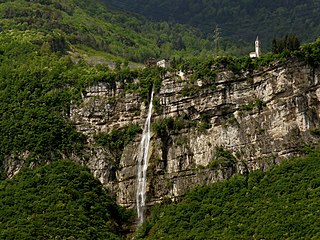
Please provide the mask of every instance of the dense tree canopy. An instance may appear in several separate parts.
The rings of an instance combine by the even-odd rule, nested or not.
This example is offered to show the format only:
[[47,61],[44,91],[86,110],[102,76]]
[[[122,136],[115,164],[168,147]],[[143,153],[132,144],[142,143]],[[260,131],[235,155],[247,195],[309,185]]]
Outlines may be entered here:
[[286,50],[289,51],[291,51],[298,50],[300,46],[300,43],[298,39],[295,35],[291,34],[290,35],[286,34],[282,39],[278,39],[274,38],[272,41],[272,52],[275,53],[280,53]]
[[262,40],[264,48],[269,48],[272,38],[276,37],[280,37],[285,33],[296,33],[298,37],[304,41],[314,41],[320,34],[320,29],[319,25],[320,17],[318,13],[320,8],[320,2],[311,0],[295,0],[289,1],[267,0],[237,0],[239,1],[227,0],[223,1],[219,0],[204,1],[194,0],[138,0],[134,1],[130,0],[103,0],[109,4],[128,11],[142,14],[152,19],[169,21],[182,23],[197,27],[207,33],[213,34],[214,30],[217,25],[221,28],[221,36],[238,41],[240,39],[253,42],[257,33]]
[[0,181],[0,239],[86,239],[90,240],[95,239],[99,239],[103,240],[108,239],[121,239],[121,232],[122,226],[129,218],[132,214],[117,206],[113,198],[104,190],[102,186],[91,174],[87,168],[78,165],[70,161],[59,161],[48,165],[40,167],[34,170],[26,170],[21,172],[11,180]]
[[[111,10],[104,5],[96,1],[71,0],[67,1],[57,0],[37,1],[17,0],[13,1],[5,0],[0,4],[0,28],[2,31],[15,29],[20,30],[35,30],[47,33],[50,32],[55,32],[54,37],[50,43],[53,50],[79,50],[85,47],[90,47],[103,56],[107,57],[107,61],[112,61],[116,59],[125,59],[136,62],[143,62],[150,57],[162,58],[177,55],[190,56],[196,54],[200,54],[205,55],[209,54],[213,46],[213,42],[205,38],[199,31],[181,25],[164,22],[158,23],[149,21],[142,17]],[[74,44],[72,49],[67,49],[66,43]]]
[[[151,22],[142,17],[112,10],[95,1],[74,0],[2,0],[0,6],[0,163],[1,179],[5,178],[6,161],[25,162],[22,172],[11,180],[0,180],[0,239],[119,239],[120,235],[116,232],[128,218],[127,213],[117,206],[114,201],[86,169],[68,161],[58,161],[63,158],[81,157],[87,144],[86,137],[78,131],[70,119],[72,105],[81,102],[81,93],[85,94],[85,88],[101,81],[114,88],[116,81],[123,86],[123,94],[134,91],[138,93],[141,101],[148,102],[152,86],[158,93],[162,77],[167,70],[158,68],[128,69],[128,61],[143,62],[150,57],[171,57],[175,59],[172,71],[180,70],[191,73],[189,86],[181,92],[187,96],[197,94],[194,82],[201,77],[206,88],[215,89],[216,73],[213,64],[238,74],[256,69],[276,61],[284,61],[288,58],[298,58],[315,67],[320,65],[320,40],[279,54],[266,54],[257,59],[230,57],[213,58],[214,41],[192,28],[166,22]],[[246,178],[242,177],[207,188],[199,188],[190,193],[182,203],[156,211],[141,231],[140,237],[193,239],[210,236],[243,236],[268,237],[269,229],[276,228],[278,235],[270,235],[271,238],[311,236],[317,238],[315,231],[319,229],[316,220],[319,216],[314,207],[319,204],[317,199],[319,182],[316,173],[318,156],[314,155],[300,164],[287,164],[266,174],[258,172]],[[94,137],[97,143],[110,150],[118,161],[125,146],[130,143],[141,130],[139,126],[129,125],[123,128],[115,129],[109,133],[99,133]],[[193,126],[189,121],[169,119],[152,125],[160,137],[176,132],[184,126]],[[210,126],[205,116],[201,116],[201,127],[205,129]],[[253,223],[266,223],[265,228],[261,225],[251,225],[243,231],[250,218]],[[222,150],[220,158],[228,165],[228,156]],[[229,45],[230,49],[224,52],[239,52],[239,48]],[[296,219],[301,220],[301,233],[293,231],[298,229]],[[269,189],[267,185],[275,182],[281,185]],[[103,57],[103,61],[88,61],[98,56]],[[278,222],[288,216],[288,225]],[[239,220],[240,224],[225,221],[234,218]],[[116,62],[116,69],[109,68],[110,62]],[[286,235],[288,227],[293,229],[292,235]],[[32,171],[27,167],[43,166]],[[279,221],[266,222],[273,218],[279,217]],[[304,212],[300,209],[302,205],[307,206]],[[278,12],[279,5],[273,2]],[[286,188],[296,190],[289,193]],[[206,1],[198,2],[199,7]],[[309,218],[302,218],[302,213]],[[48,162],[55,163],[44,166]],[[156,110],[156,96],[154,104]]]
[[320,153],[314,153],[305,158],[287,161],[273,168],[265,173],[261,171],[256,171],[246,176],[238,176],[223,182],[204,187],[200,186],[191,191],[178,203],[154,207],[150,217],[141,228],[138,233],[138,239],[266,239],[318,239],[320,231],[319,213],[320,195]]

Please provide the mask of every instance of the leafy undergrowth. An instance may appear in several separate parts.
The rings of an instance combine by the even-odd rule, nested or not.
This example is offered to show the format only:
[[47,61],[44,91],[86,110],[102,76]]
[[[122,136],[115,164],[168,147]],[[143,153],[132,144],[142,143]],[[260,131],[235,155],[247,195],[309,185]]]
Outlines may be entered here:
[[267,172],[255,171],[247,176],[237,176],[227,181],[218,183],[205,187],[198,187],[188,193],[181,202],[165,206],[158,206],[153,209],[150,217],[143,225],[138,232],[137,239],[260,239],[320,239],[320,152],[310,154],[304,158],[283,162],[280,166],[276,166]]
[[118,206],[113,198],[104,190],[102,186],[90,173],[87,168],[78,165],[70,161],[59,161],[33,170],[29,170],[21,172],[13,179],[0,182],[0,239],[113,239],[120,239],[121,225],[128,220],[131,214]]

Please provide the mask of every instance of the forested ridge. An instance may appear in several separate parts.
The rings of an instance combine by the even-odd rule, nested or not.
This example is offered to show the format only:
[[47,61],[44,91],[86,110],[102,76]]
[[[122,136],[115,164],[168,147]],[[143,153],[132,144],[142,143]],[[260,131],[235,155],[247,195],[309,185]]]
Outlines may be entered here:
[[306,0],[307,1],[296,0],[292,1],[262,0],[246,0],[234,1],[230,0],[224,1],[215,0],[209,1],[187,0],[155,0],[151,1],[147,0],[139,0],[135,1],[125,0],[103,0],[113,6],[132,12],[139,13],[152,19],[187,24],[198,28],[205,32],[213,35],[215,27],[218,25],[221,33],[221,37],[252,42],[257,34],[259,35],[264,43],[264,47],[268,49],[272,38],[281,36],[287,33],[292,33],[297,34],[300,39],[304,41],[313,41],[319,36],[320,32],[319,22],[320,18],[318,13],[320,8],[320,1]]
[[[136,92],[143,103],[148,104],[150,91],[154,85],[155,92],[159,91],[162,77],[168,70],[159,68],[129,69],[128,64],[140,64],[150,57],[159,58],[168,57],[172,59],[171,73],[181,70],[190,73],[190,88],[184,89],[185,96],[196,94],[195,81],[203,78],[204,86],[215,90],[215,65],[238,74],[259,69],[270,64],[297,60],[304,61],[316,68],[320,63],[320,40],[292,49],[286,47],[282,40],[276,40],[277,53],[266,53],[259,59],[229,56],[213,57],[215,43],[198,30],[182,25],[165,22],[152,22],[143,17],[114,10],[97,1],[69,0],[2,0],[0,6],[0,199],[0,239],[123,239],[129,225],[134,225],[134,214],[119,207],[106,189],[94,178],[88,169],[65,159],[80,160],[84,163],[88,158],[88,146],[87,137],[77,130],[70,118],[72,105],[80,104],[87,87],[102,82],[111,86],[122,85],[125,94]],[[138,231],[137,238],[164,239],[199,239],[243,237],[288,238],[311,237],[318,238],[319,198],[319,153],[314,153],[307,158],[285,163],[266,173],[259,172],[237,177],[225,182],[193,190],[179,203],[154,209],[146,223]],[[96,143],[110,150],[118,159],[126,144],[132,141],[142,131],[138,125],[130,125],[125,128],[94,136]],[[153,126],[159,135],[163,131],[174,131],[165,124]],[[240,53],[239,47],[231,45],[223,53]],[[16,165],[20,172],[15,176],[8,176],[9,168]],[[263,227],[257,224],[271,219],[275,220]],[[273,228],[277,229],[277,234],[269,232]],[[110,62],[115,62],[114,68],[110,68]],[[289,214],[288,224],[284,224]],[[285,209],[293,209],[289,213]],[[236,226],[235,221],[241,222]]]
[[[43,162],[81,154],[86,142],[85,136],[78,132],[69,119],[71,102],[77,102],[86,87],[96,82],[103,81],[113,84],[117,81],[129,84],[125,88],[132,88],[136,91],[140,91],[145,99],[148,94],[148,89],[142,86],[144,82],[141,78],[150,78],[141,69],[131,70],[126,67],[120,69],[121,62],[127,67],[129,61],[138,62],[143,62],[150,57],[162,57],[167,56],[187,59],[192,56],[204,57],[212,54],[208,40],[202,39],[195,35],[194,30],[189,30],[182,26],[150,22],[143,18],[109,10],[106,6],[98,2],[47,0],[30,1],[18,0],[14,1],[2,1],[0,8],[0,64],[0,129],[0,166],[2,178],[12,162],[19,162],[24,159],[27,166],[31,161],[39,164]],[[140,77],[141,85],[129,85],[136,76]],[[109,62],[116,62],[116,69],[112,70],[108,68]],[[171,41],[178,36],[176,48]],[[90,55],[94,60],[98,55],[100,60],[90,62]]]
[[13,1],[2,1],[0,8],[0,27],[1,31],[11,30],[15,29],[20,31],[33,30],[47,34],[52,32],[55,36],[59,35],[67,44],[61,45],[57,44],[54,48],[64,48],[64,50],[72,50],[76,52],[88,52],[91,48],[91,53],[95,53],[105,57],[107,62],[118,59],[142,63],[150,57],[158,58],[180,56],[208,55],[212,50],[214,44],[204,37],[199,31],[177,24],[161,23],[149,21],[143,17],[122,12],[111,10],[105,5],[97,1],[74,1],[70,0],[66,1],[54,0],[36,1],[17,0]]

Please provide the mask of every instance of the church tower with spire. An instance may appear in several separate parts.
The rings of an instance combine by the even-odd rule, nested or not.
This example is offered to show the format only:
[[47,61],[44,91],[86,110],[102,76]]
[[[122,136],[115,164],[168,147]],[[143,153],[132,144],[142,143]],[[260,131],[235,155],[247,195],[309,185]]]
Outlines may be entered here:
[[260,42],[258,36],[256,38],[255,45],[255,49],[256,57],[260,57],[261,53],[261,49]]
[[255,52],[252,52],[249,54],[251,58],[253,58],[260,57],[261,53],[261,45],[258,37],[257,35],[255,42]]

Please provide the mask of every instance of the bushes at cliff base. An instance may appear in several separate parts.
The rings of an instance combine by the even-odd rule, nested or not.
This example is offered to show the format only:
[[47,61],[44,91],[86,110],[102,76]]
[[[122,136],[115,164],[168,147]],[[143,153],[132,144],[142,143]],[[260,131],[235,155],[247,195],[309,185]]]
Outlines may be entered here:
[[59,161],[54,163],[31,170],[22,171],[15,177],[11,180],[7,180],[0,182],[0,239],[91,239],[120,239],[121,226],[128,218],[129,214],[117,205],[114,199],[104,190],[102,186],[90,173],[87,168],[78,165],[70,161]]
[[265,173],[258,171],[252,173],[247,176],[238,176],[224,182],[217,183],[211,186],[203,187],[198,187],[188,193],[180,203],[163,206],[158,206],[154,208],[150,217],[139,230],[138,239],[247,239],[320,239],[320,209],[320,153],[312,153],[306,158],[287,161]]

